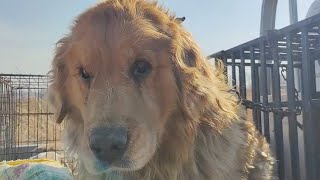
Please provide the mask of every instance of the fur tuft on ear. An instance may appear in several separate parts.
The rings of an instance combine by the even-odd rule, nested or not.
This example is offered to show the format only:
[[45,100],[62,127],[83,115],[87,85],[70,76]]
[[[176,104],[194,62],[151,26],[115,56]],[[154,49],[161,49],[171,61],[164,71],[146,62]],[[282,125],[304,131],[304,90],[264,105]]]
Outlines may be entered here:
[[67,114],[68,113],[67,108],[66,108],[62,106],[60,110],[60,112],[58,117],[56,121],[59,125],[64,119]]
[[51,109],[52,109],[55,116],[56,122],[56,123],[60,124],[64,119],[66,116],[68,112],[65,101],[64,103],[63,100],[63,99],[60,94],[54,86],[54,84],[53,84],[49,86],[48,91],[48,97],[50,108]]

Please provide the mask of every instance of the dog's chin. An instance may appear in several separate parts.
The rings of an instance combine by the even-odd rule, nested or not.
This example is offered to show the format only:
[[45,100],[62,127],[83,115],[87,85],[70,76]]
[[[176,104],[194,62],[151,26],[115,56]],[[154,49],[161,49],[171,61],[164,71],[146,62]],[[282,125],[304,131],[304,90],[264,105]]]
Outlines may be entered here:
[[146,163],[141,163],[143,162],[138,163],[134,163],[134,162],[128,160],[124,160],[118,161],[110,165],[106,163],[104,163],[95,159],[90,161],[91,160],[86,160],[85,162],[83,158],[82,162],[84,163],[85,167],[90,174],[96,175],[113,173],[118,174],[125,174],[139,170],[143,168]]
[[90,174],[95,175],[99,175],[103,173],[104,173],[104,170],[105,172],[107,168],[103,166],[97,161],[95,159],[87,158],[84,156],[79,156],[80,164],[82,164],[82,167],[84,167],[86,171]]

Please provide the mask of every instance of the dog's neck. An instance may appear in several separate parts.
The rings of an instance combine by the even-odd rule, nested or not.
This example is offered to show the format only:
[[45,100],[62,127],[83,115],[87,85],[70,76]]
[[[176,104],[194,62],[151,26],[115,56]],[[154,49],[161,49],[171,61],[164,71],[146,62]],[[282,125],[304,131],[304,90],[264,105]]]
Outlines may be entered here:
[[[236,158],[241,151],[240,149],[242,140],[240,140],[242,136],[241,132],[233,132],[229,129],[226,129],[225,134],[215,134],[211,127],[203,125],[198,129],[196,138],[191,143],[185,140],[168,134],[168,139],[164,138],[164,141],[154,158],[142,169],[126,177],[129,179],[149,179],[160,180],[164,179],[177,180],[210,179],[210,177],[217,177],[217,179],[232,179],[241,177],[242,170],[237,168],[240,160]],[[225,157],[224,154],[230,154],[235,157]],[[174,134],[179,135],[180,132]],[[232,152],[226,152],[228,151],[234,151]]]
[[[116,174],[105,174],[99,177],[95,177],[95,179],[102,179],[106,180],[110,179],[123,180],[128,180],[147,179],[160,180],[164,179],[177,180],[209,179],[209,177],[218,177],[215,179],[233,179],[241,176],[242,170],[237,168],[241,160],[236,158],[241,151],[241,146],[243,145],[242,134],[239,130],[239,132],[231,131],[232,128],[227,128],[222,134],[213,132],[215,131],[209,125],[200,125],[197,129],[195,139],[186,140],[184,135],[182,134],[185,129],[177,128],[178,124],[170,124],[171,128],[175,130],[175,133],[169,134],[165,134],[161,145],[153,159],[143,168],[141,170],[120,175]],[[224,154],[230,154],[235,157],[225,157]],[[236,122],[235,126],[240,126]]]

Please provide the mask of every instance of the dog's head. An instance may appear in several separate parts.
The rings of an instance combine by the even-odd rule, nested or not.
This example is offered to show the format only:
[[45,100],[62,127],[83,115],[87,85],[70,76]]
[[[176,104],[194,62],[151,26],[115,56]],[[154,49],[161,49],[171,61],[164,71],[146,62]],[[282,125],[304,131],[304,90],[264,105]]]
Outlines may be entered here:
[[181,26],[181,22],[154,3],[132,0],[110,0],[102,2],[86,11],[77,18],[70,34],[59,41],[53,64],[53,80],[49,90],[51,94],[51,100],[57,110],[57,122],[61,123],[65,118],[68,124],[67,133],[68,146],[77,153],[79,157],[89,171],[96,174],[106,170],[123,171],[133,171],[143,168],[154,157],[159,146],[165,146],[164,139],[170,136],[173,145],[176,137],[180,137],[180,141],[192,141],[196,134],[197,126],[202,122],[206,123],[218,132],[229,123],[229,119],[235,119],[236,99],[228,94],[229,87],[225,84],[222,70],[213,70],[205,60],[192,38]]

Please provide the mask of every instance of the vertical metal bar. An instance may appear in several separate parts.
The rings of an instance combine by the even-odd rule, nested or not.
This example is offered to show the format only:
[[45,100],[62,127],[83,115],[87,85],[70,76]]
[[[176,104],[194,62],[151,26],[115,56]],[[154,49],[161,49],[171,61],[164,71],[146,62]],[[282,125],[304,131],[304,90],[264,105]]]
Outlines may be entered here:
[[298,22],[298,15],[297,4],[297,0],[289,0],[289,6],[290,20],[290,24],[293,24]]
[[3,128],[4,134],[4,144],[5,156],[5,160],[9,160],[7,158],[7,144],[8,146],[7,142],[8,144],[7,139],[8,139],[7,134],[8,136],[7,131],[7,108],[8,104],[7,95],[8,97],[7,92],[7,84],[5,84],[5,92],[4,107],[4,124]]
[[302,30],[302,37],[301,41],[302,49],[302,82],[303,86],[302,91],[303,117],[304,133],[305,153],[306,171],[306,180],[316,180],[320,178],[317,175],[317,160],[316,147],[318,142],[316,141],[318,137],[316,135],[316,124],[315,122],[316,118],[312,116],[311,95],[311,76],[310,71],[311,67],[311,63],[309,55],[308,29],[305,26]]
[[4,126],[5,136],[4,134],[5,140],[4,138],[5,144],[4,142],[5,146],[5,154],[6,160],[8,160],[7,157],[8,159],[7,152],[7,144],[8,146],[7,142],[8,144],[7,139],[8,139],[7,134],[8,136],[7,131],[7,111],[8,107],[7,109],[8,104],[7,95],[8,97],[7,92],[7,86],[6,84],[5,91],[5,122]]
[[[49,131],[49,114],[47,114],[46,117],[46,138],[45,139],[46,143],[45,141],[46,145],[46,149],[48,149],[48,145]],[[49,108],[47,103],[47,110]],[[46,154],[46,159],[47,157],[47,152]]]
[[[314,84],[315,84],[314,88],[314,92],[313,99],[320,101],[320,89],[317,89],[317,85],[320,86],[320,77],[315,74],[316,73],[316,69],[315,67],[313,72],[314,74]],[[318,138],[318,142],[316,146],[316,154],[318,154],[317,159],[317,177],[320,177],[320,142]],[[314,102],[312,105],[313,113],[313,117],[320,117],[319,105],[318,103],[318,107]],[[318,130],[316,133],[317,133],[316,137],[320,137],[320,133],[319,131],[320,127],[320,123],[319,119],[317,122],[315,119],[316,123],[315,121],[316,126],[314,128]],[[318,26],[318,37],[320,41],[320,26]],[[317,63],[318,63],[318,67],[320,68],[320,60],[318,60]],[[317,45],[318,49],[320,49],[320,44]],[[316,66],[315,61],[313,61],[314,65]],[[319,71],[319,70],[317,67],[318,73]]]
[[246,99],[246,85],[245,70],[245,64],[244,49],[242,49],[240,50],[240,54],[241,62],[239,71],[240,77],[240,94],[243,99]]
[[14,115],[13,114],[14,118],[14,130],[15,136],[14,134],[15,140],[14,155],[14,159],[17,159],[18,158],[17,155],[18,146],[17,148],[18,131],[17,128],[18,128],[17,115],[17,90],[18,89],[14,88],[14,111],[13,109]]
[[7,150],[8,141],[7,138],[8,140],[7,125],[8,127],[7,122],[7,117],[8,101],[7,86],[6,84],[5,91],[6,91],[5,94],[5,117],[4,132],[5,130],[4,134],[5,132],[4,138],[5,136],[4,142],[5,140],[5,154],[6,160],[8,160],[7,157],[8,159]]
[[27,92],[28,90],[27,106],[27,127],[28,125],[27,134],[27,145],[29,148],[30,144],[29,140],[30,138],[30,89],[29,89],[31,85],[29,84],[31,84],[30,80],[30,76],[29,75],[28,87]]
[[[283,137],[283,128],[282,121],[283,117],[282,114],[276,113],[278,112],[273,112],[274,124],[275,137],[276,151],[278,163],[278,170],[279,178],[281,179],[285,179],[285,168],[284,155],[284,151],[283,144],[284,146]],[[273,89],[272,96],[275,109],[276,108],[281,108],[281,96],[280,81],[279,66],[278,45],[278,41],[276,40],[271,40],[270,46],[272,46],[270,48],[274,62],[273,67],[273,86],[272,91]]]
[[[299,156],[298,141],[297,122],[297,118],[295,113],[291,113],[288,115],[289,131],[289,138],[291,157],[291,165],[292,179],[295,180],[299,180],[300,178],[300,171]],[[295,104],[297,103],[295,100],[295,95],[294,74],[293,62],[292,51],[292,46],[291,35],[289,32],[286,36],[286,43],[287,47],[286,51],[287,57],[287,69],[286,73],[287,83],[287,88],[288,106],[288,110],[293,111],[295,111]]]
[[227,75],[228,77],[227,71],[228,73],[227,66],[227,59],[226,54],[223,50],[221,53],[222,53],[221,58],[223,62],[224,68],[224,73],[226,77],[226,82],[228,80]]
[[[20,147],[23,146],[23,138],[24,140],[23,133],[24,124],[23,122],[22,115],[21,115],[23,110],[22,105],[22,97],[23,93],[21,89],[19,89],[19,99],[18,97],[19,105],[19,120],[20,126],[19,130],[20,134],[20,139],[19,143]],[[19,79],[18,84],[19,88],[21,85],[21,77],[17,78]]]
[[[8,156],[11,161],[12,157],[12,152],[13,138],[12,134],[13,130],[12,126],[13,127],[11,115],[12,105],[11,96],[12,98],[11,94],[12,88],[10,85],[8,88],[8,113],[7,111],[8,115],[8,135],[9,133],[8,139],[9,143],[8,152]],[[11,82],[11,77],[9,77],[9,81]]]
[[[266,67],[265,50],[265,46],[264,41],[262,38],[260,41],[260,51],[261,69],[260,73],[261,79],[261,92],[263,99],[263,105],[266,106],[268,105],[268,98],[267,79],[267,72]],[[268,142],[270,142],[270,136],[269,117],[269,112],[263,112],[264,128],[264,134]]]
[[264,0],[262,1],[261,14],[261,18],[260,23],[261,21],[260,28],[260,36],[262,36],[266,34],[269,30],[271,30],[275,29],[276,11],[277,4],[278,0]]
[[[36,139],[35,140],[36,135],[35,137],[37,131],[40,131],[38,130],[40,129],[36,128],[36,124],[37,118],[35,118],[39,115],[37,115],[39,106],[41,104],[39,104],[39,100],[37,95],[36,92],[37,90],[35,89],[34,93],[34,97],[33,97],[36,104],[38,104],[37,106],[34,106],[34,108],[33,112],[37,114],[32,115],[33,122],[32,126],[35,128],[33,128],[32,143],[33,141],[32,145],[33,147],[36,143],[35,141]],[[33,76],[32,78],[34,78]]]
[[[260,102],[256,99],[260,96],[257,96],[257,91],[259,91],[259,83],[258,85],[256,78],[257,80],[258,76],[256,76],[258,70],[256,65],[255,62],[254,48],[252,45],[250,48],[250,53],[251,77],[251,81],[252,99],[253,103],[255,103]],[[253,114],[253,119],[256,125],[257,129],[261,132],[261,114],[258,110],[256,106],[253,106],[253,110],[252,108]]]
[[237,85],[236,78],[236,66],[235,61],[234,52],[231,52],[232,66],[232,85],[236,90],[236,83]]
[[[10,154],[12,160],[14,157],[14,148],[15,140],[15,136],[14,131],[15,133],[14,120],[14,98],[13,93],[14,89],[12,85],[10,88],[10,104],[9,111],[10,115],[9,115],[11,123],[10,127],[11,127],[11,141]],[[12,77],[10,77],[10,81],[12,81]]]
[[10,159],[10,148],[11,144],[10,133],[10,92],[9,94],[10,90],[10,85],[7,85],[7,105],[6,109],[7,108],[6,112],[7,122],[6,130],[7,136],[7,157],[9,161]]
[[[4,84],[0,82],[0,107],[1,111],[0,118],[0,137],[2,145],[1,149],[0,150],[0,159],[1,161],[4,160],[2,156],[3,156],[4,140],[3,131],[4,115],[3,117],[4,109],[4,105],[3,103],[4,99],[4,95],[3,91],[4,87]],[[1,75],[0,77],[0,81],[2,79]]]
[[[39,147],[39,128],[40,130],[39,125],[39,118],[40,120],[42,115],[38,115],[37,116],[36,121],[37,121],[36,125],[37,129],[36,134],[36,146]],[[43,108],[42,105],[42,99],[41,101],[40,96],[39,89],[37,91],[37,99],[39,100],[37,100],[40,104],[41,102],[41,108]],[[40,85],[39,78],[41,77],[38,77],[37,85],[38,87],[38,89]],[[39,109],[38,108],[37,112],[41,112],[43,110]],[[41,130],[42,132],[42,127]],[[40,118],[38,117],[40,116]]]
[[[1,81],[2,78],[0,73],[0,108],[1,112],[0,117],[0,139],[2,144],[4,143],[3,140],[3,135],[2,137],[3,129],[2,131],[3,125],[3,96],[4,98],[3,93],[3,83]],[[3,145],[0,149],[0,158],[1,162],[3,160],[2,156],[3,152]]]
[[[290,24],[294,24],[298,22],[298,15],[297,4],[297,0],[289,0],[289,8],[290,20]],[[300,91],[301,87],[301,77],[299,76],[300,72],[300,69],[294,69],[295,79],[295,83],[294,83],[298,91]]]
[[[316,78],[317,80],[316,75],[316,63],[315,59],[310,59],[311,66],[310,70],[310,74],[311,78],[310,76],[311,83],[310,81],[311,88],[310,86],[311,92],[311,96],[314,97],[317,95],[317,85]],[[319,49],[319,44],[316,44],[317,45],[313,45],[315,49]],[[317,29],[317,33],[320,33],[320,29]],[[319,26],[318,28],[320,28]],[[316,43],[312,43],[314,44]]]
[[5,83],[4,86],[4,95],[3,108],[4,106],[3,110],[4,114],[3,119],[3,139],[4,143],[3,141],[4,146],[3,144],[4,154],[4,160],[8,160],[7,157],[7,142],[6,140],[7,138],[6,125],[7,127],[6,120],[7,122],[6,118],[7,102],[7,96],[6,92],[7,94],[6,89],[7,85]]

